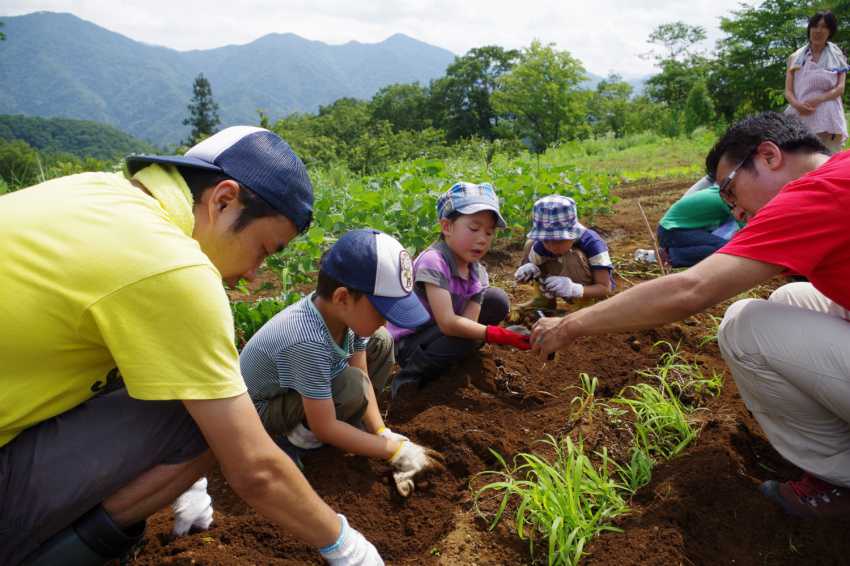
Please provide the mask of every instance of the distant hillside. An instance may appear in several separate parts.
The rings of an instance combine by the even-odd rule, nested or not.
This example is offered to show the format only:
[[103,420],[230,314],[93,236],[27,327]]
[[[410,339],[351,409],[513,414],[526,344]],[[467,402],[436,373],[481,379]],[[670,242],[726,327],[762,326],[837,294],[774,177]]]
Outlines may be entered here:
[[135,138],[110,126],[89,121],[61,118],[48,118],[28,117],[20,115],[0,115],[0,139],[11,140],[22,140],[35,149],[49,153],[68,153],[81,157],[94,157],[101,160],[119,159],[131,153],[148,153],[158,151],[151,145]]
[[192,93],[192,82],[200,71],[210,80],[224,126],[240,123],[256,123],[259,108],[275,119],[296,111],[311,112],[342,97],[370,98],[381,87],[394,83],[427,82],[442,75],[455,56],[450,52],[399,34],[377,44],[348,43],[343,45],[331,45],[290,34],[271,34],[245,45],[232,45],[214,49],[183,52],[138,42],[69,14],[40,12],[26,15],[2,18],[7,41],[0,42],[0,114],[23,114],[33,116],[58,116],[92,120],[109,124],[158,145],[175,144],[188,135],[188,127],[182,125]]

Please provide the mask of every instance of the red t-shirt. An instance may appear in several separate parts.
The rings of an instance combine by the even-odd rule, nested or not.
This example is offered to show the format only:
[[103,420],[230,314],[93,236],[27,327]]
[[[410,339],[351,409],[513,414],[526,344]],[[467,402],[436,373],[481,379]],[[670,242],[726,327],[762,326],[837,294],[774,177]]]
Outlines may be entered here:
[[789,271],[806,277],[820,292],[846,309],[850,309],[850,150],[834,156],[819,168],[784,186],[779,193],[752,218],[719,252],[747,258],[785,267]]

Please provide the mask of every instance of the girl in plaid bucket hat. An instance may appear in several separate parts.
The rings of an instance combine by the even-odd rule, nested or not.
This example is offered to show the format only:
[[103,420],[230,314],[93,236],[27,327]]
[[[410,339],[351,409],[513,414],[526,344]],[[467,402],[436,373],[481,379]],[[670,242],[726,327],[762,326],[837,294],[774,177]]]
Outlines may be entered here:
[[571,301],[584,298],[595,299],[607,297],[614,290],[613,268],[606,244],[595,231],[585,227],[578,220],[575,200],[558,194],[537,199],[533,207],[533,227],[528,234],[521,265],[514,275],[518,282],[535,282],[536,295],[529,301],[518,306],[520,312],[530,310],[554,311],[558,297]]
[[437,208],[441,232],[440,238],[417,257],[413,265],[414,291],[430,315],[429,320],[415,329],[404,329],[388,323],[388,329],[396,342],[397,360],[401,369],[392,382],[393,398],[404,387],[417,388],[444,372],[453,364],[462,360],[479,348],[483,342],[507,345],[526,350],[530,348],[527,336],[499,326],[509,313],[510,303],[507,294],[501,289],[490,286],[486,269],[480,261],[489,249],[497,229],[506,225],[499,211],[499,199],[490,183],[477,184],[461,182],[454,185],[438,199]]

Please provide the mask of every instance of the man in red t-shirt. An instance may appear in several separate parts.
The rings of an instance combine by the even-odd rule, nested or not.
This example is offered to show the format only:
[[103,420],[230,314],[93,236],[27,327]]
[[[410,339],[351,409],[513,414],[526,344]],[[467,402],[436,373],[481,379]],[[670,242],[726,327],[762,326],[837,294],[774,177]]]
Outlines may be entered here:
[[809,518],[850,514],[850,318],[850,236],[846,216],[850,210],[850,151],[830,157],[826,148],[797,118],[769,112],[741,120],[727,131],[705,159],[708,175],[719,182],[720,193],[737,219],[748,223],[725,247],[688,270],[640,284],[612,298],[562,318],[544,318],[536,324],[531,339],[534,349],[543,356],[572,343],[576,337],[649,328],[680,320],[756,286],[781,273],[804,276],[809,282],[788,284],[776,290],[767,301],[750,299],[736,302],[727,310],[718,335],[719,345],[743,399],[778,452],[805,472],[801,481],[763,483],[760,491],[781,505],[787,513]]

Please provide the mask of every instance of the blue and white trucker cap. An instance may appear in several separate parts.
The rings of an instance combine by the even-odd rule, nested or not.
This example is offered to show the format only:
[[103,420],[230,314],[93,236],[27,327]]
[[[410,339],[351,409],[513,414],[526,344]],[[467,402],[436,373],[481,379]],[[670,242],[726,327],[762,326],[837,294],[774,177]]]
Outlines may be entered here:
[[412,260],[408,252],[395,238],[374,229],[360,229],[347,232],[337,241],[323,258],[320,267],[323,272],[347,287],[365,293],[372,304],[388,321],[401,328],[416,328],[429,320],[430,316],[416,295],[412,293],[414,284]]
[[130,176],[151,163],[191,167],[208,171],[223,173],[252,190],[279,212],[291,220],[300,233],[307,229],[312,219],[314,197],[312,185],[304,165],[287,143],[274,133],[262,128],[250,126],[235,126],[224,129],[195,145],[182,156],[130,155],[126,160]]

